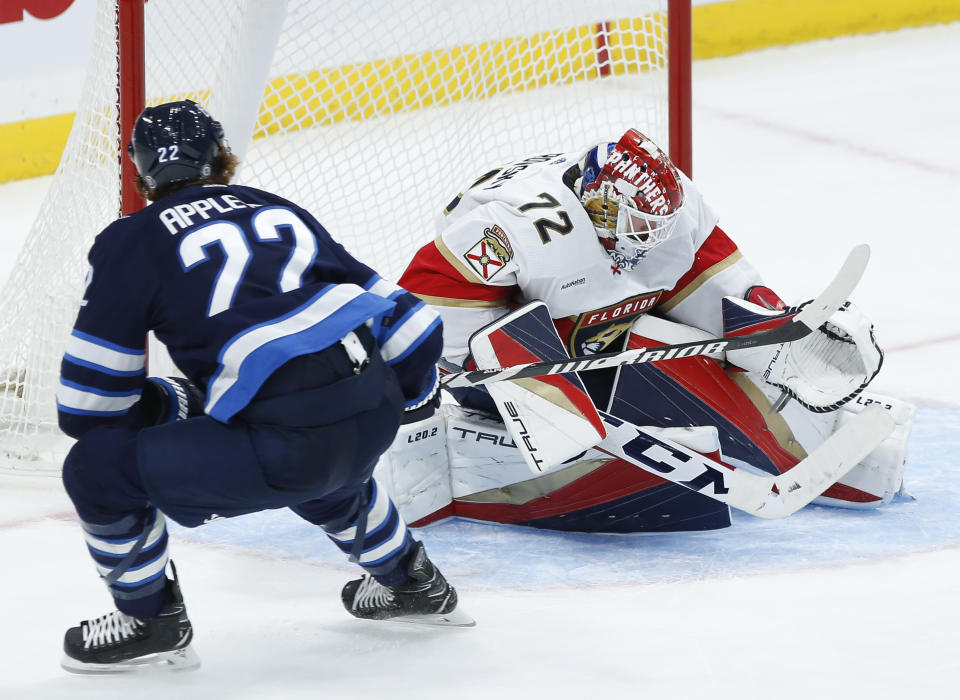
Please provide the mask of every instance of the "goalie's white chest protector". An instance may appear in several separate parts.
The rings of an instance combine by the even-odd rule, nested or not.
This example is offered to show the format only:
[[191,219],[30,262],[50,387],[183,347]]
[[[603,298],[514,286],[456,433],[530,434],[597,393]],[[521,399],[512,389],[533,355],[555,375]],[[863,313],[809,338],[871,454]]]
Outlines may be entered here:
[[632,271],[616,265],[600,243],[594,228],[578,197],[565,181],[582,154],[544,154],[516,161],[487,176],[462,194],[439,221],[445,253],[467,279],[494,286],[519,286],[522,301],[541,300],[547,303],[552,317],[570,328],[566,341],[571,354],[580,355],[606,351],[611,339],[621,336],[637,317],[655,307],[663,294],[671,290],[691,266],[697,249],[715,225],[715,217],[706,208],[690,181],[684,178],[686,198],[677,227],[670,239],[647,253]]

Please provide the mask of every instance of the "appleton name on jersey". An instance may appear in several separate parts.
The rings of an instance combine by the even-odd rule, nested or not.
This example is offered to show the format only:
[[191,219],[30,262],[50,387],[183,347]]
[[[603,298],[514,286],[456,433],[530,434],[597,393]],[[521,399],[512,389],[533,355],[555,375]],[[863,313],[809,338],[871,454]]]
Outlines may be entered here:
[[153,330],[179,369],[206,394],[205,413],[225,423],[249,402],[267,377],[289,359],[329,347],[357,327],[367,323],[379,343],[381,355],[397,374],[410,407],[433,393],[437,379],[434,363],[441,341],[440,317],[419,299],[383,279],[337,244],[309,212],[276,195],[243,186],[193,185],[159,200],[137,213],[117,220],[98,235],[89,253],[90,266],[85,294],[61,364],[61,382],[57,395],[61,429],[75,437],[93,427],[132,421],[145,379],[146,332]]
[[506,312],[511,305],[537,299],[545,301],[570,354],[579,356],[620,349],[617,343],[637,317],[656,308],[658,315],[719,335],[722,329],[721,298],[726,295],[741,297],[762,280],[716,223],[716,218],[691,181],[682,176],[685,199],[672,237],[646,253],[632,271],[617,265],[601,245],[591,221],[574,189],[582,153],[531,156],[487,173],[454,199],[437,221],[438,238],[420,249],[399,282],[440,311],[444,324],[444,358],[459,363],[467,356],[470,334]]

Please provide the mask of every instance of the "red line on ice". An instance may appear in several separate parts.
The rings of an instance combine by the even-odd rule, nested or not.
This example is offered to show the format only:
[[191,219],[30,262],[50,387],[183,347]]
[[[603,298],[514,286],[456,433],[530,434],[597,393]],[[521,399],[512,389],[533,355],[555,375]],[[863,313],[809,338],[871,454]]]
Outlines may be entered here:
[[702,104],[695,104],[695,111],[707,113],[717,117],[742,122],[771,131],[792,135],[801,139],[839,148],[869,157],[922,170],[927,173],[937,173],[960,179],[960,170],[943,165],[923,161],[888,152],[857,145],[846,140],[826,136],[820,133],[801,129],[778,122],[761,119],[750,115],[733,112]]
[[960,341],[960,334],[956,334],[945,337],[928,339],[891,347],[885,350],[889,352],[895,352],[906,351],[928,347],[933,345]]
[[0,522],[0,530],[10,530],[18,528],[41,523],[48,520],[63,521],[71,520],[77,517],[74,512],[60,512],[58,513],[53,513],[4,522]]

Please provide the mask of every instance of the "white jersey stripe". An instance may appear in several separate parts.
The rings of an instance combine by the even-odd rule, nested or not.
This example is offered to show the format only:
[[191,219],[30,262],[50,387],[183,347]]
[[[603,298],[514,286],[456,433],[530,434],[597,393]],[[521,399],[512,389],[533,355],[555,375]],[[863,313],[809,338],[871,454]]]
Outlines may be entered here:
[[405,354],[435,325],[439,322],[439,313],[422,302],[420,303],[413,312],[402,321],[387,340],[381,349],[381,354],[386,362],[390,363]]
[[80,385],[67,385],[62,379],[56,393],[57,405],[62,410],[75,413],[123,413],[140,400],[141,392],[107,394],[99,392],[93,388]]
[[[279,366],[292,357],[309,352],[321,350],[340,340],[344,335],[373,317],[389,311],[394,303],[371,294],[352,284],[336,284],[327,287],[304,305],[278,320],[260,325],[238,335],[225,345],[219,357],[220,368],[209,385],[205,409],[207,414],[219,420],[227,420],[244,407],[265,379]],[[269,345],[272,349],[268,357],[257,352]],[[309,337],[298,337],[299,333]]]
[[135,373],[145,370],[145,351],[137,351],[114,345],[108,345],[106,342],[88,335],[81,337],[74,332],[69,338],[67,342],[65,354],[101,368],[110,373]]
[[368,283],[367,290],[376,295],[387,298],[398,292],[402,291],[400,287],[379,277],[376,277],[371,280],[373,284]]

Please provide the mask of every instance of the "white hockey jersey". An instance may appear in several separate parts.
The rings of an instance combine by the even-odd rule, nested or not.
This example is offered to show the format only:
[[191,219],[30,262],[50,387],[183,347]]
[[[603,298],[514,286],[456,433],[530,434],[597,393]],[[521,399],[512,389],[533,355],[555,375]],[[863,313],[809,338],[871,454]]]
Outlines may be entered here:
[[[776,308],[782,304],[720,227],[695,185],[680,174],[685,199],[672,237],[646,253],[631,270],[618,267],[602,245],[576,191],[585,152],[539,155],[518,160],[484,174],[454,198],[437,220],[437,238],[417,251],[399,284],[439,310],[444,322],[444,357],[461,365],[467,356],[470,335],[517,306],[533,300],[544,300],[569,353],[579,356],[620,350],[634,322],[647,313],[717,336],[723,333],[722,297],[735,296]],[[623,531],[644,531],[650,528],[648,491],[663,485],[654,476],[593,452],[562,470],[533,478],[522,458],[509,459],[512,444],[503,425],[475,412],[448,413],[449,429],[429,428],[447,439],[444,447],[404,434],[393,470],[400,509],[427,506],[406,515],[418,526],[448,515],[501,522],[530,522],[542,527],[595,528],[594,513],[604,529],[612,526],[612,512],[622,517]],[[636,399],[648,416],[674,414],[673,424],[720,425],[725,456],[772,473],[788,470],[845,420],[846,409],[834,414],[814,414],[792,401],[780,413],[770,410],[780,391],[765,388],[761,377],[700,362],[655,365],[664,376],[657,386],[678,385],[682,401],[652,392]],[[888,501],[899,487],[912,411],[903,409],[898,432],[824,495],[830,504],[869,508]],[[662,507],[679,529],[722,526],[701,524],[689,503],[670,491]],[[649,318],[638,335],[672,343],[690,339],[685,336],[659,337],[650,327],[675,326]],[[442,470],[440,452],[448,453],[450,469]],[[437,492],[428,484],[441,485],[445,494],[431,502]],[[416,423],[407,428],[423,435],[424,427]]]
[[617,266],[602,246],[575,189],[583,152],[530,156],[486,173],[456,197],[437,220],[438,237],[418,251],[399,283],[441,311],[444,323],[444,357],[459,363],[467,356],[470,335],[520,302],[544,300],[571,355],[583,355],[615,350],[634,320],[650,310],[718,336],[722,331],[721,298],[727,294],[743,298],[750,288],[763,284],[757,272],[741,255],[735,244],[717,226],[717,218],[692,182],[683,176],[684,202],[676,229],[668,240],[648,252],[631,271]]

